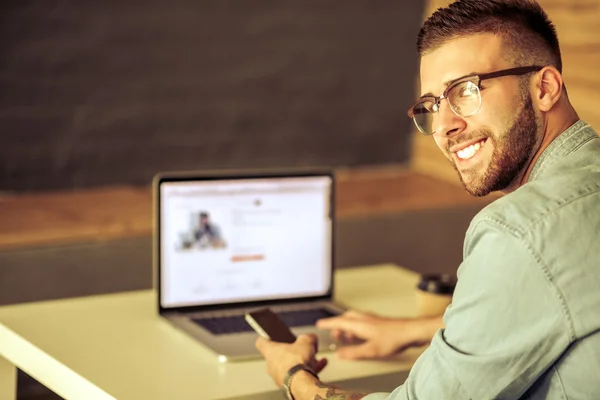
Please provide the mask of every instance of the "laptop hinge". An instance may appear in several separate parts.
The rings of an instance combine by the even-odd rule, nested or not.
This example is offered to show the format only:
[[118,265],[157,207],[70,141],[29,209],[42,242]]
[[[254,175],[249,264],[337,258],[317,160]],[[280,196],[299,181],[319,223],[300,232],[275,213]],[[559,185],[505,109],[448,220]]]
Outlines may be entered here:
[[161,315],[165,317],[170,316],[172,316],[180,314],[181,313],[175,310],[163,310],[161,313]]

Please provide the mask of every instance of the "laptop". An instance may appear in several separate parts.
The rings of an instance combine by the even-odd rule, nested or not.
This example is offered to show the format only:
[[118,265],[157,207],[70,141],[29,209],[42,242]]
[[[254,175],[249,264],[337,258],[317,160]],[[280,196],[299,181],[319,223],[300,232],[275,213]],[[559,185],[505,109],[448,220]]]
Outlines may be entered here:
[[315,332],[319,337],[319,351],[334,350],[335,346],[328,332],[316,329],[315,320],[340,314],[345,308],[333,302],[334,236],[335,217],[334,202],[334,175],[332,171],[291,172],[239,172],[196,174],[159,174],[153,180],[154,210],[154,249],[158,310],[160,315],[213,351],[220,361],[244,360],[261,356],[255,348],[257,335],[243,318],[246,312],[270,306],[296,335]]

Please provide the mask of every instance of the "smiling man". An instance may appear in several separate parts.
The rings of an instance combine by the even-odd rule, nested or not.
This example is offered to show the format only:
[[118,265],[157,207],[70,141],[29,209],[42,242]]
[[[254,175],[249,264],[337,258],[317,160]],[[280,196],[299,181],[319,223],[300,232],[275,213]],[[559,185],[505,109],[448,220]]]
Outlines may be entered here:
[[321,383],[317,377],[327,360],[315,358],[315,337],[301,336],[291,346],[258,339],[257,346],[267,360],[268,373],[295,399],[555,399],[600,399],[600,212],[600,139],[595,131],[579,117],[569,101],[563,81],[561,55],[555,29],[540,6],[532,0],[461,0],[435,12],[424,24],[418,36],[422,95],[409,112],[420,132],[431,136],[456,170],[467,192],[480,197],[499,190],[506,195],[486,207],[474,218],[465,236],[464,254],[452,303],[442,318],[396,320],[353,312],[317,323],[321,328],[330,329],[337,335],[363,338],[362,344],[341,348],[339,355],[346,358],[374,358],[390,355],[412,345],[432,342],[415,364],[406,382],[391,393],[358,394]]
[[[568,100],[560,72],[562,68],[557,40],[551,26],[547,25],[545,35],[552,39],[545,43],[543,37],[523,37],[521,32],[513,30],[514,37],[486,32],[478,32],[455,39],[438,48],[431,48],[439,38],[434,36],[435,22],[430,20],[433,27],[425,26],[419,38],[419,50],[422,55],[421,66],[422,87],[443,92],[444,104],[429,91],[409,111],[421,133],[433,135],[437,144],[455,168],[467,191],[474,196],[484,196],[493,191],[511,192],[520,186],[527,177],[534,162],[552,140],[577,121],[578,117]],[[532,90],[536,89],[532,76],[539,76],[539,94],[537,99],[532,98]],[[523,55],[524,48],[545,48],[549,51]],[[547,113],[545,119],[536,113],[536,106],[538,111]],[[500,30],[502,22],[498,20],[496,29]],[[483,97],[489,98],[489,102],[484,104]],[[509,41],[514,46],[506,46]]]

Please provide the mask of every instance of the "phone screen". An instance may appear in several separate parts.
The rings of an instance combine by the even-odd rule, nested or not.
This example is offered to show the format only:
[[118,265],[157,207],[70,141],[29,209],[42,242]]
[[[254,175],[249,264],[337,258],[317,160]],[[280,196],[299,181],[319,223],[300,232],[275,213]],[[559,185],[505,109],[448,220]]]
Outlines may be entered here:
[[273,341],[287,343],[292,343],[296,340],[295,336],[279,317],[269,309],[265,308],[260,310],[254,311],[246,314],[246,320],[259,335]]

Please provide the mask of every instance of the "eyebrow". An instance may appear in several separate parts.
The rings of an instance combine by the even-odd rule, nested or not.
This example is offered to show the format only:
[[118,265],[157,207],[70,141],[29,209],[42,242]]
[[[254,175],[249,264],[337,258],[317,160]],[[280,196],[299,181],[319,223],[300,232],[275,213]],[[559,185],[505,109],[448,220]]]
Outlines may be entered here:
[[[483,73],[476,72],[472,72],[470,73],[462,76],[448,81],[444,82],[444,84],[446,88],[454,83],[466,78],[475,76],[480,75]],[[428,93],[421,95],[419,99],[422,99],[428,97],[436,97],[433,93],[429,92]]]

